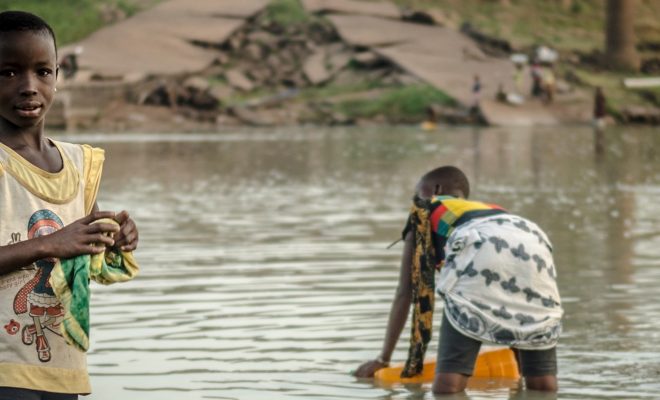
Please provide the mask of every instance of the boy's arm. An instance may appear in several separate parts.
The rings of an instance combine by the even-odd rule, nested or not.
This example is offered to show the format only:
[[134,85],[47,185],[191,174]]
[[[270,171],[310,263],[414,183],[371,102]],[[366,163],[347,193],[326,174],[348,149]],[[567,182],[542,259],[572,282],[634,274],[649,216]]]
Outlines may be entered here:
[[414,237],[413,232],[408,232],[405,237],[398,286],[391,308],[383,346],[380,354],[377,359],[365,362],[355,371],[355,376],[363,378],[373,377],[374,373],[380,369],[387,367],[397,342],[407,320],[411,303],[412,295],[412,284],[411,277],[412,261],[414,246]]
[[92,223],[99,219],[116,217],[114,212],[101,212],[97,211],[74,222],[51,234],[0,247],[0,275],[6,274],[45,258],[68,258],[83,254],[93,254],[105,251],[105,246],[94,246],[101,243],[111,247],[115,241],[103,233],[116,232],[118,228],[112,224]]
[[0,276],[14,271],[20,268],[26,267],[39,260],[48,257],[47,243],[44,243],[45,236],[29,240],[17,242],[17,243],[4,246],[0,246]]

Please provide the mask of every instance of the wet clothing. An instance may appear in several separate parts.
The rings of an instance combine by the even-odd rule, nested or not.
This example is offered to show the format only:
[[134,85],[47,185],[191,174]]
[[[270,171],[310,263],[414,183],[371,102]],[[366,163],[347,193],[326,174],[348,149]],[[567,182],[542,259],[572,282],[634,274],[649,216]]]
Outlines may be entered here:
[[484,342],[532,350],[547,349],[555,346],[561,331],[561,318],[563,314],[556,282],[556,271],[552,256],[552,248],[547,237],[536,224],[520,217],[508,214],[501,214],[472,220],[456,229],[447,241],[445,265],[437,276],[436,289],[444,299],[447,318],[454,327],[465,335]]
[[[0,276],[0,320],[4,328],[0,334],[0,387],[9,387],[56,393],[82,394],[91,392],[87,370],[85,354],[67,344],[60,331],[65,315],[64,308],[54,293],[49,278],[56,263],[55,259],[45,259],[28,266]],[[88,214],[95,203],[104,157],[103,150],[80,145],[51,141],[57,147],[63,162],[63,168],[55,173],[44,171],[30,163],[4,144],[0,144],[0,239],[2,245],[11,244],[49,234]]]
[[411,267],[412,295],[412,319],[410,341],[408,356],[401,375],[403,377],[411,377],[422,372],[425,353],[432,334],[432,323],[435,300],[435,274],[440,268],[444,259],[444,244],[455,227],[480,216],[495,215],[505,212],[500,207],[479,202],[460,202],[452,196],[437,197],[433,203],[415,196],[406,226],[401,234],[404,239],[409,232],[414,232],[415,246]]
[[0,387],[0,400],[77,400],[79,395],[71,394],[52,393],[48,392],[6,387]]
[[[468,376],[472,376],[482,342],[464,335],[454,328],[443,314],[438,348],[436,373],[458,373]],[[556,347],[545,350],[514,350],[521,373],[524,377],[551,375],[557,375]]]
[[[563,313],[556,284],[556,272],[552,258],[552,247],[546,235],[532,222],[511,214],[497,205],[438,195],[429,202],[416,198],[403,237],[410,231],[414,232],[416,246],[413,258],[413,322],[409,355],[402,377],[414,375],[422,371],[418,367],[424,356],[425,344],[429,339],[433,300],[424,298],[420,302],[416,292],[425,292],[434,287],[444,299],[446,320],[462,335],[477,341],[510,346],[527,350],[550,349],[554,347],[561,331],[561,317]],[[436,283],[429,283],[427,278],[437,270]],[[428,223],[420,222],[427,215]]]
[[415,198],[410,211],[408,222],[402,234],[403,240],[411,230],[414,234],[415,245],[411,268],[412,298],[411,302],[413,307],[410,341],[408,356],[400,377],[406,378],[422,373],[425,353],[432,334],[432,324],[435,300],[434,274],[437,269],[435,251],[433,244],[429,214],[429,203],[419,198]]

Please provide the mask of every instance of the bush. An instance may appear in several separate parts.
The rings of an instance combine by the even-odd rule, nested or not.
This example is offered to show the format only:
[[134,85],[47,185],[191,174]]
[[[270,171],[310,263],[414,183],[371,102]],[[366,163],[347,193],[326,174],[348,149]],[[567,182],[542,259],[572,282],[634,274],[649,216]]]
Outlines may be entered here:
[[424,117],[428,106],[432,104],[452,105],[456,105],[456,101],[445,93],[429,85],[412,85],[394,89],[383,94],[380,98],[373,100],[353,100],[344,102],[339,105],[339,109],[348,116],[354,118],[371,118],[377,115],[383,115],[390,120],[397,121],[418,121]]
[[289,26],[303,24],[310,21],[311,17],[305,10],[299,0],[273,0],[267,7],[265,13],[267,20],[282,26]]
[[81,40],[109,22],[103,20],[102,8],[115,8],[122,11],[128,16],[161,0],[153,0],[149,2],[134,0],[56,0],[0,0],[0,11],[13,10],[18,10],[30,12],[40,16],[52,26],[57,36],[58,44],[65,44]]

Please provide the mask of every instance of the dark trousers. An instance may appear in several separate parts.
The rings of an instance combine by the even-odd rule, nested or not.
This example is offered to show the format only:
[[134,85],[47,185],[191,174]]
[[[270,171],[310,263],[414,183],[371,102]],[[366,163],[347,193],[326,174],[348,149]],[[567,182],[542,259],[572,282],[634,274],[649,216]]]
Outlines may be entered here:
[[78,400],[78,394],[71,394],[53,393],[28,389],[5,387],[0,387],[0,400]]

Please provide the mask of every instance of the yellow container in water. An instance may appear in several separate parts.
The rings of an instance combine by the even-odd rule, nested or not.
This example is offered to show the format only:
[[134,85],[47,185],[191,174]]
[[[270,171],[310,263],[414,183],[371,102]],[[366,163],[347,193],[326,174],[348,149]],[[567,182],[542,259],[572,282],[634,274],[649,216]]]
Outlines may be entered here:
[[424,131],[432,131],[436,129],[437,129],[437,125],[435,122],[429,121],[425,121],[420,124],[420,128]]
[[[480,378],[496,378],[519,379],[520,375],[514,353],[510,348],[489,350],[480,353],[476,361],[473,373],[473,377]],[[416,376],[411,378],[401,378],[400,375],[403,368],[404,364],[400,364],[379,370],[375,373],[374,378],[380,382],[385,384],[429,383],[434,381],[436,364],[435,360],[430,360],[425,362],[422,374]]]
[[473,377],[480,378],[502,378],[519,379],[520,377],[518,366],[514,352],[508,348],[507,348],[482,352],[477,359],[473,373]]

